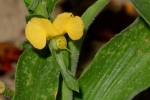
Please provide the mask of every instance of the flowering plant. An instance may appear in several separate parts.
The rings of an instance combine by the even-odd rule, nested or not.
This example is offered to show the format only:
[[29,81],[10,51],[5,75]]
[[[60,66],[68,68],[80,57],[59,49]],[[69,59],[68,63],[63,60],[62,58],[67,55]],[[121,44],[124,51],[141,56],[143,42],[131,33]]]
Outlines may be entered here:
[[109,1],[110,0],[98,0],[91,6],[87,9],[81,17],[75,16],[71,13],[65,12],[59,15],[53,20],[51,14],[58,0],[24,0],[26,6],[29,12],[27,23],[25,30],[25,34],[27,39],[23,44],[22,48],[26,48],[26,49],[19,59],[15,79],[15,92],[9,90],[0,81],[0,92],[14,100],[128,100],[133,98],[137,94],[142,91],[146,89],[150,86],[150,78],[149,80],[150,72],[150,29],[149,4],[149,0],[130,0],[140,15],[133,24],[117,35],[100,49],[95,56],[91,64],[84,70],[79,78],[75,78],[78,60],[81,47],[85,36],[88,29],[90,25],[98,14]]

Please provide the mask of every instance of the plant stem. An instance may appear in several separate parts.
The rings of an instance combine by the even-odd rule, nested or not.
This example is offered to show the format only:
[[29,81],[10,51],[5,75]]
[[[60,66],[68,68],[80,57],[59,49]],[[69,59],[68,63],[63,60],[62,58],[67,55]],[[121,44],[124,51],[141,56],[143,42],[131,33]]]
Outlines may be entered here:
[[72,90],[68,88],[64,82],[62,84],[62,100],[73,100],[73,94]]
[[72,90],[78,91],[79,90],[79,86],[77,81],[70,73],[68,68],[69,60],[68,51],[62,51],[64,50],[59,51],[59,52],[53,49],[52,46],[53,41],[51,39],[51,42],[49,46],[49,47],[54,58],[58,64],[59,65],[59,69],[62,75],[63,79],[62,88],[62,92],[61,90],[62,94],[62,100],[72,100],[73,98],[73,97],[72,94],[73,96]]

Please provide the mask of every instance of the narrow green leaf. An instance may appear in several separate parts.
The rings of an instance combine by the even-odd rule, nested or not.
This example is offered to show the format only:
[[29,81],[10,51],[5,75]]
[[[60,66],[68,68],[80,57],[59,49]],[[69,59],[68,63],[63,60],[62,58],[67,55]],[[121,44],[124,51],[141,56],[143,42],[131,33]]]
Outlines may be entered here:
[[105,6],[109,1],[110,0],[97,0],[93,5],[88,8],[82,16],[82,19],[84,23],[84,27],[85,31],[87,31],[89,27],[95,18],[99,13]]
[[47,11],[49,16],[51,17],[51,13],[52,13],[55,7],[55,6],[59,0],[45,0],[47,3]]
[[26,40],[22,43],[21,48],[21,50],[25,50],[31,48],[32,48],[32,46],[28,40]]
[[[93,21],[94,19],[104,7],[108,2],[110,0],[99,0],[96,2],[86,10],[82,16],[82,20],[83,20],[85,33],[83,34],[85,34],[88,29],[90,25]],[[84,36],[82,39],[78,41],[74,41],[70,40],[68,44],[69,50],[71,51],[70,58],[70,64],[69,68],[71,72],[72,75],[75,76],[77,68],[78,61],[81,47],[84,39]],[[71,92],[73,91],[68,90],[68,92],[71,96],[68,95],[68,98],[71,98],[72,94]]]
[[150,7],[150,1],[148,0],[130,0],[140,14],[150,26],[150,17],[149,13]]
[[65,83],[68,88],[75,91],[79,92],[79,87],[78,82],[76,78],[70,74],[69,70],[64,71],[66,70],[62,70],[61,72]]
[[143,90],[144,90],[150,86],[150,33],[150,29],[143,19],[142,20],[141,18],[136,20],[133,24],[111,40],[111,41],[102,48],[100,50],[96,55],[92,63],[79,79],[79,83],[81,90],[82,97],[78,97],[84,100],[130,100],[138,93]]
[[[97,0],[96,2],[85,11],[81,18],[82,18],[84,25],[84,29],[85,31],[84,36],[85,36],[88,29],[91,24],[95,18],[104,7],[109,1],[110,0]],[[71,63],[69,68],[70,68],[72,75],[75,75],[77,67],[78,60],[79,56],[79,54],[84,38],[84,37],[78,41],[74,41],[70,40],[68,44],[69,45],[69,49],[71,52],[71,56],[70,54],[71,61],[70,61]]]
[[49,53],[42,51],[39,52],[32,49],[27,49],[21,56],[18,63],[17,67],[16,78],[15,76],[16,83],[15,81],[16,92],[15,96],[13,100],[55,100],[56,95],[58,90],[59,74],[59,72],[57,68],[57,65],[54,60],[52,56],[48,57],[49,55]]

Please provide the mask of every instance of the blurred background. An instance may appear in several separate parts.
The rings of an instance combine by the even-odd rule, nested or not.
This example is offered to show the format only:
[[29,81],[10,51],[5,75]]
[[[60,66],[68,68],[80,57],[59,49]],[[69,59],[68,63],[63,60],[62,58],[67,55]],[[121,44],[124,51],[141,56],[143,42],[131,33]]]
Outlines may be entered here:
[[[5,82],[8,87],[14,90],[14,79],[16,67],[16,63],[17,63],[19,57],[23,51],[20,48],[20,47],[22,43],[25,39],[24,33],[24,29],[26,24],[25,20],[25,16],[29,14],[28,13],[23,3],[23,0],[0,0],[0,80]],[[78,78],[80,74],[83,70],[92,60],[95,54],[99,49],[102,46],[110,40],[113,36],[121,31],[131,24],[138,16],[138,14],[132,6],[128,0],[110,0],[110,2],[100,13],[95,19],[95,20],[89,29],[82,48],[78,66],[77,76]],[[97,0],[59,0],[62,2],[59,2],[56,6],[56,8],[53,14],[53,18],[54,17],[59,13],[66,11],[67,12],[72,12],[76,15],[82,15],[85,10]],[[150,89],[147,89],[147,90],[141,93],[132,100],[150,100]],[[0,96],[0,100],[5,100],[4,97]]]

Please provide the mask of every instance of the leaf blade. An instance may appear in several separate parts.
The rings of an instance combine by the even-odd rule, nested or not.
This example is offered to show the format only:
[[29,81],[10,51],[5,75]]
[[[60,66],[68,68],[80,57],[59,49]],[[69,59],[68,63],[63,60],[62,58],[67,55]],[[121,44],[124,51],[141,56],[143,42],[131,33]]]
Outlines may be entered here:
[[79,57],[80,51],[84,38],[89,27],[92,23],[95,18],[104,7],[109,1],[110,0],[97,0],[96,2],[87,9],[81,17],[83,21],[84,25],[84,37],[78,41],[74,41],[70,40],[68,44],[69,48],[70,52],[71,50],[71,54],[70,56],[71,60],[70,63],[71,61],[70,67],[69,65],[72,75],[75,75],[77,67],[77,65]]
[[[16,82],[16,91],[15,96],[13,100],[50,100],[55,100],[56,95],[58,90],[58,86],[59,72],[57,68],[56,69],[56,65],[53,60],[52,57],[43,58],[39,56],[39,54],[32,49],[27,49],[22,55],[18,63],[17,67],[16,78],[15,76]],[[42,55],[43,57],[43,54]]]
[[150,18],[149,13],[150,5],[149,7],[150,3],[149,0],[130,0],[136,9],[145,20],[150,26]]
[[97,100],[101,97],[101,100],[129,100],[139,92],[149,87],[150,85],[150,79],[149,81],[150,73],[150,67],[148,66],[150,63],[149,58],[150,60],[149,50],[150,52],[150,44],[149,46],[150,38],[150,30],[146,23],[141,19],[138,19],[134,24],[122,32],[117,36],[113,39],[97,53],[93,62],[84,74],[83,73],[79,80],[79,84],[81,87],[81,92],[83,93],[83,97],[80,97],[84,100]]
[[97,0],[96,2],[85,11],[81,18],[82,18],[84,24],[84,28],[86,32],[87,31],[89,27],[92,23],[95,18],[99,13],[101,10],[102,12],[102,10],[106,5],[109,1],[110,0]]

